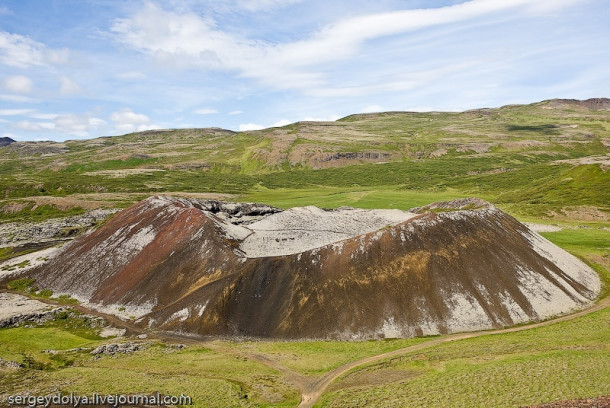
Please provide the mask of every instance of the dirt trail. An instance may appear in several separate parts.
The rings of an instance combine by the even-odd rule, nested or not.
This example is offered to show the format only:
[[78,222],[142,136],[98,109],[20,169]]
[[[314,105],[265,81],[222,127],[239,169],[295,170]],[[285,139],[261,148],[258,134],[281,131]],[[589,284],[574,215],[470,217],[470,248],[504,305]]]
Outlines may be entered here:
[[[214,338],[205,336],[165,332],[149,332],[127,321],[122,320],[115,316],[76,305],[68,306],[84,313],[102,317],[116,327],[126,329],[126,335],[148,334],[150,338],[172,342],[179,342],[192,345],[202,345],[215,351],[245,357],[278,370],[285,376],[286,380],[297,388],[301,394],[301,401],[298,408],[309,408],[315,404],[331,383],[354,368],[385,359],[429,348],[444,343],[484,336],[524,331],[574,319],[610,307],[610,297],[606,297],[593,306],[575,313],[542,322],[502,329],[460,333],[444,336],[411,346],[356,360],[333,369],[321,377],[313,380],[284,366],[280,363],[264,355],[255,353],[248,353],[213,343]],[[36,299],[46,303],[57,305],[59,303],[46,299]]]
[[357,367],[388,358],[420,350],[444,343],[483,336],[523,331],[574,319],[603,309],[610,306],[610,297],[607,297],[592,307],[578,312],[542,322],[527,325],[495,330],[462,333],[440,337],[426,342],[357,360],[336,368],[326,374],[315,382],[311,384],[308,390],[302,394],[302,399],[299,408],[308,408],[313,406],[332,382],[349,371]]

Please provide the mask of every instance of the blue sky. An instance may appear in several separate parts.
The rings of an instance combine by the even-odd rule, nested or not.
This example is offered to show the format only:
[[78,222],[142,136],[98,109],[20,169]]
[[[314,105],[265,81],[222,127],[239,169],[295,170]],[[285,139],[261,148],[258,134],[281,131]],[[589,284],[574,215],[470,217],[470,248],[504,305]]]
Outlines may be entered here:
[[610,97],[610,3],[606,0],[473,0],[469,1],[371,0],[185,0],[147,1],[69,0],[3,0],[0,4],[0,135],[20,140],[53,140],[80,139],[156,128],[215,127],[243,130],[282,125],[301,120],[333,120],[351,113],[398,110],[459,110],[533,102],[553,98]]

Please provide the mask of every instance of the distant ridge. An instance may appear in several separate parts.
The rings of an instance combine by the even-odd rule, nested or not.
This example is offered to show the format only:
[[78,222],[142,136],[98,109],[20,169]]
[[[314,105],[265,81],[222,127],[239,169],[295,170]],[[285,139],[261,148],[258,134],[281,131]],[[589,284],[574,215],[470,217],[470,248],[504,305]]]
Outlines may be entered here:
[[3,137],[1,138],[0,139],[0,147],[8,146],[9,144],[13,143],[17,142],[16,141],[9,137]]
[[610,110],[610,98],[591,98],[586,100],[566,99],[552,99],[547,102],[546,106],[549,108],[564,108],[570,106],[594,110]]

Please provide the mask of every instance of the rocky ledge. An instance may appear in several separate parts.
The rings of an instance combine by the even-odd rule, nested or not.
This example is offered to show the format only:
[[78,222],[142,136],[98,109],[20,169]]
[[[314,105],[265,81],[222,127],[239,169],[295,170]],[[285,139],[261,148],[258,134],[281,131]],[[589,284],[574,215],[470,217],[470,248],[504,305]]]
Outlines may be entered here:
[[0,224],[0,247],[8,247],[23,246],[29,244],[38,244],[72,238],[79,233],[92,227],[112,214],[119,210],[113,209],[99,209],[90,211],[82,215],[62,218],[51,219],[41,222],[13,222]]

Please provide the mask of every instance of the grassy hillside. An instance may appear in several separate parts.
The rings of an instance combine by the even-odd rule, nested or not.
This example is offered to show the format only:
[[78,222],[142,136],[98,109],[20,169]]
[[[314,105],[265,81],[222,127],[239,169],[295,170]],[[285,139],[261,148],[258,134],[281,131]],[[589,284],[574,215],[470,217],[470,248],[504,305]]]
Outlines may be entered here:
[[141,132],[117,137],[57,143],[16,143],[0,149],[0,220],[42,218],[93,206],[125,206],[147,195],[166,192],[229,193],[242,200],[260,200],[286,206],[300,205],[308,195],[325,206],[349,205],[405,208],[442,197],[480,196],[524,215],[561,217],[564,211],[572,211],[571,219],[582,209],[595,212],[598,219],[607,220],[610,200],[610,174],[607,170],[610,141],[610,110],[589,110],[586,104],[546,101],[537,104],[453,113],[416,113],[396,112],[350,116],[335,122],[305,122],[259,131],[235,133],[218,129],[191,129]]

